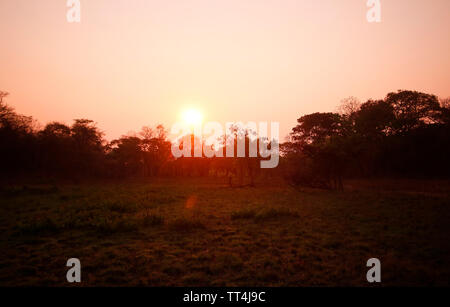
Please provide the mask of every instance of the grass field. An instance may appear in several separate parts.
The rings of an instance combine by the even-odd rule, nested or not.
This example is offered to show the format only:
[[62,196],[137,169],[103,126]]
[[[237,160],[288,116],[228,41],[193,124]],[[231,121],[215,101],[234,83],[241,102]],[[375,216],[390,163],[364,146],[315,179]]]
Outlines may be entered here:
[[66,279],[66,263],[69,258],[79,258],[82,266],[82,286],[336,286],[366,286],[367,259],[374,257],[381,259],[382,285],[450,285],[450,183],[441,181],[362,181],[346,182],[346,192],[297,189],[281,183],[242,188],[229,188],[222,182],[203,179],[166,180],[144,183],[109,183],[82,185],[48,185],[6,186],[1,189],[0,206],[0,286],[24,285],[68,286]]

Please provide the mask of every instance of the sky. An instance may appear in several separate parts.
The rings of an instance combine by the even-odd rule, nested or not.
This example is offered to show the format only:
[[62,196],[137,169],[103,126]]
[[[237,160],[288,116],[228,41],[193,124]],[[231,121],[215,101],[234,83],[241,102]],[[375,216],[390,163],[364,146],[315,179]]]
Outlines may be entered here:
[[88,118],[96,121],[108,140],[160,123],[169,128],[188,107],[201,110],[205,121],[280,121],[281,138],[289,133],[299,117],[308,113],[335,111],[342,99],[353,95],[361,100],[384,98],[388,92],[404,89],[418,90],[442,97],[450,97],[450,0],[381,0],[381,23],[367,23],[367,0],[81,0],[81,23],[68,23],[66,0],[0,0],[0,90],[10,92],[7,102],[20,113],[32,116],[42,124],[57,120],[70,125],[75,118]]

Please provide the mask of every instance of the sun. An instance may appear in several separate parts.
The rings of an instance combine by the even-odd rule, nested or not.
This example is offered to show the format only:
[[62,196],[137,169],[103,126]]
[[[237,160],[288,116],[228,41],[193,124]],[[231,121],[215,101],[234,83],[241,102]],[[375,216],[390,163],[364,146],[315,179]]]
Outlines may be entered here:
[[203,121],[203,115],[199,110],[195,109],[186,109],[182,114],[182,118],[186,125],[192,126],[201,125]]

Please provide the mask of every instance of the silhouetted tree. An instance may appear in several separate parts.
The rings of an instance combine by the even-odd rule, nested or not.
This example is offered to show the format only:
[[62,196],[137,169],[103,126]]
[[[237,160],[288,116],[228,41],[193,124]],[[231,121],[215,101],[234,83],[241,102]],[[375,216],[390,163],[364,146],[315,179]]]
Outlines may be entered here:
[[74,144],[73,164],[76,168],[73,170],[75,174],[92,177],[101,174],[103,170],[103,162],[105,153],[103,143],[104,143],[103,134],[97,127],[94,121],[86,119],[76,119],[71,128],[71,134]]
[[341,176],[400,175],[430,175],[448,174],[450,163],[446,157],[450,156],[450,131],[449,127],[450,113],[444,102],[441,106],[436,96],[414,91],[400,91],[393,93],[389,93],[384,100],[370,100],[359,106],[352,99],[341,115],[332,113],[315,113],[301,117],[291,133],[291,140],[282,146],[285,161],[293,166],[286,173],[291,180],[299,184],[326,187],[341,187]]
[[[282,170],[291,183],[331,189],[343,189],[343,177],[358,176],[356,177],[401,175],[412,176],[448,176],[450,172],[450,100],[415,91],[389,92],[384,100],[369,100],[361,105],[356,98],[351,97],[342,101],[338,113],[314,113],[300,117],[287,142],[279,146],[282,156],[280,163]],[[166,175],[179,176],[224,176],[231,186],[254,185],[256,177],[267,178],[272,172],[260,169],[261,145],[274,146],[274,141],[258,137],[246,127],[236,126],[226,133],[234,135],[232,143],[226,134],[214,145],[214,150],[224,156],[211,158],[199,157],[183,157],[176,160],[171,153],[172,144],[167,137],[167,132],[161,124],[154,128],[144,127],[140,133],[123,137],[108,143],[103,138],[103,134],[92,120],[78,119],[70,126],[54,121],[40,130],[33,118],[16,113],[14,109],[6,104],[7,92],[0,91],[0,176],[7,179],[29,176],[57,177],[81,180],[96,177],[108,178],[151,177]],[[205,140],[196,138],[192,135],[186,135],[187,140],[195,141],[203,152],[206,147]],[[237,157],[237,145],[240,141],[245,143],[245,157]],[[226,157],[225,146],[234,146],[234,157]],[[250,157],[250,147],[256,147],[256,157]]]
[[40,167],[43,172],[48,175],[63,175],[72,172],[74,159],[73,157],[74,151],[74,143],[71,135],[71,131],[70,127],[64,124],[55,122],[46,125],[44,129],[37,134],[39,151],[38,150],[38,155],[40,163]]
[[[345,149],[343,145],[343,140],[345,132],[342,116],[336,113],[313,113],[315,114],[305,115],[297,120],[298,124],[292,131],[291,136],[292,144],[284,147],[284,151],[288,154],[297,167],[296,171],[290,174],[291,179],[294,183],[316,187],[341,189],[343,187],[342,182],[342,176],[345,160]],[[296,156],[298,161],[295,161]]]
[[142,142],[140,138],[131,136],[124,136],[117,140],[112,141],[110,145],[111,146],[111,150],[109,154],[110,159],[114,162],[115,176],[121,177],[142,176],[144,171],[144,154],[142,148]]
[[31,172],[35,162],[35,142],[34,131],[35,127],[33,119],[30,117],[17,114],[14,109],[6,104],[5,99],[9,94],[5,92],[0,92],[0,173],[7,176],[16,175],[25,172]]
[[438,98],[434,95],[427,94],[414,91],[406,91],[400,90],[397,92],[388,94],[385,100],[386,103],[392,106],[395,117],[394,126],[394,133],[404,133],[423,125],[436,122],[439,116],[440,106]]

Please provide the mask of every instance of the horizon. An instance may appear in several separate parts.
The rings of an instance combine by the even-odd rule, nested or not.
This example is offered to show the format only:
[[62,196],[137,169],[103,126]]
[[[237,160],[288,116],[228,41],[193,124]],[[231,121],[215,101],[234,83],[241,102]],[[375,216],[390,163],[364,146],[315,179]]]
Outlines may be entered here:
[[0,89],[11,93],[6,101],[20,113],[31,116],[43,125],[56,120],[70,125],[75,118],[87,118],[96,121],[109,141],[139,130],[144,126],[162,124],[168,129],[186,108],[195,108],[202,112],[205,121],[279,121],[281,139],[288,135],[300,116],[313,112],[335,111],[342,99],[353,96],[364,102],[369,99],[383,99],[386,93],[404,89],[434,94],[441,98],[450,96],[448,84],[450,77],[450,41],[450,21],[447,17],[450,2],[443,0],[433,1],[433,6],[424,1],[382,1],[382,19],[380,23],[368,23],[366,19],[366,1],[354,0],[345,2],[329,0],[311,3],[306,1],[286,1],[281,5],[276,1],[241,1],[213,2],[200,0],[163,3],[156,1],[81,1],[81,23],[68,23],[66,19],[66,1],[31,1],[19,0],[0,2],[0,24],[6,44],[1,58]]

